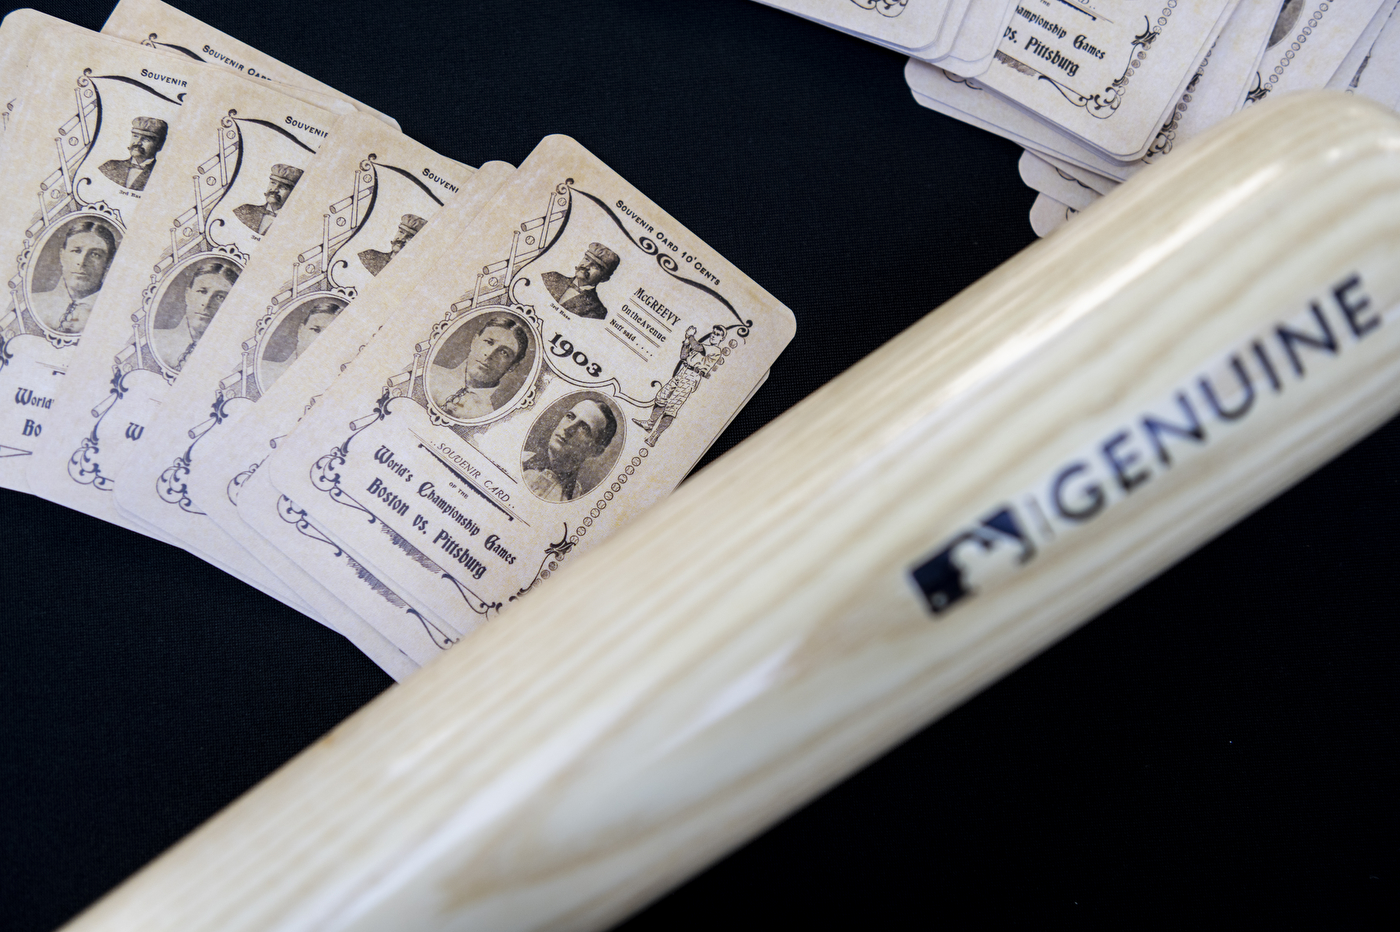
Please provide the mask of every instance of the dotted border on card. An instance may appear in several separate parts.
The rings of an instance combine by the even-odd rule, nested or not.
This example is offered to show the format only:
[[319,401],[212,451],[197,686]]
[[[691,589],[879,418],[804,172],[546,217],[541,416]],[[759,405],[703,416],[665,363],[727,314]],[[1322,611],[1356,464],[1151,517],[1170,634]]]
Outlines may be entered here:
[[1282,62],[1276,66],[1265,82],[1271,91],[1284,74],[1287,68],[1318,25],[1326,12],[1330,9],[1331,4],[1324,2],[1318,8],[1294,38],[1290,48],[1285,52]]

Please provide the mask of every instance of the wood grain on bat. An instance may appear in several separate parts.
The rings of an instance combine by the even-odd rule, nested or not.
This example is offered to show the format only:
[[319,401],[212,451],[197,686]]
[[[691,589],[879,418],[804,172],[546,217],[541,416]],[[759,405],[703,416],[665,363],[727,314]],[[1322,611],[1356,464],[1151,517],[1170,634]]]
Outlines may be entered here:
[[743,841],[1153,576],[1373,428],[1400,408],[1400,120],[1350,97],[1312,96],[1272,100],[1235,118],[1126,184],[1060,232],[1027,250],[736,448],[647,515],[402,686],[389,691],[75,921],[79,930],[600,929]]

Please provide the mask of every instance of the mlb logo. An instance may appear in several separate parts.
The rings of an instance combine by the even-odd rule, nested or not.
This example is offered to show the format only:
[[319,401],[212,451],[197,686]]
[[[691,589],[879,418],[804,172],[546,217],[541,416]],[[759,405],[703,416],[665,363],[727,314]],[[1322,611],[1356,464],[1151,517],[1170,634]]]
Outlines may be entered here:
[[1030,560],[1036,553],[1035,546],[1008,505],[984,519],[974,528],[957,535],[931,557],[910,571],[910,576],[934,614],[943,614],[969,594],[976,593]]

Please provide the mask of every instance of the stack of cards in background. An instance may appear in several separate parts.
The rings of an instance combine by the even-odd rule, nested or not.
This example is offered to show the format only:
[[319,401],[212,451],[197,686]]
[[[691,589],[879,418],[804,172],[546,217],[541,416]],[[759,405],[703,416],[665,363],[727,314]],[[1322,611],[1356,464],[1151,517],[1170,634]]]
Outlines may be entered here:
[[[1397,0],[1053,0],[1018,0],[1010,4],[961,0],[759,0],[910,55],[905,75],[919,104],[1017,142],[1026,150],[1021,162],[1022,180],[1039,193],[1030,215],[1035,233],[1045,236],[1140,169],[1235,112],[1270,95],[1325,88],[1360,94],[1400,109],[1400,17],[1393,16]],[[991,49],[972,48],[972,36],[989,39],[982,27],[997,19]]]
[[792,313],[570,138],[547,136],[518,169],[497,161],[472,169],[413,142],[389,118],[156,0],[122,0],[100,34],[24,9],[0,24],[0,100],[8,101],[0,150],[9,184],[0,196],[0,251],[12,289],[0,321],[0,426],[0,486],[32,493],[184,548],[340,632],[397,679],[405,677],[671,491],[758,388],[795,329]]
[[990,66],[1016,5],[1015,0],[758,0],[764,3],[886,47],[964,77],[973,77],[986,71]]
[[1078,3],[1067,0],[1021,0],[990,71],[973,81],[911,59],[905,70],[909,86],[920,104],[1010,138],[1026,148],[1020,164],[1023,181],[1039,193],[1030,216],[1037,235],[1047,235],[1144,166],[1170,153],[1175,146],[1267,96],[1328,87],[1364,95],[1395,108],[1400,31],[1394,24],[1395,0],[1304,0],[1229,2]]

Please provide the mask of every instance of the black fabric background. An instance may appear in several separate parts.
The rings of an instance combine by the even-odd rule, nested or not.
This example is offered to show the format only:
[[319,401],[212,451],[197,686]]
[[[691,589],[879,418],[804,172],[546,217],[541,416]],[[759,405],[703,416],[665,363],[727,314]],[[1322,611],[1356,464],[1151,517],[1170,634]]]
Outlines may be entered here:
[[[1397,831],[1397,536],[1400,427],[1394,423],[1066,640],[634,918],[625,928],[928,925],[969,916],[1029,923],[1080,917],[1135,923],[1217,916],[1394,920],[1400,859]],[[1015,145],[916,107],[902,80],[902,57],[745,0],[400,3],[182,3],[201,19],[398,118],[407,134],[463,162],[521,161],[545,133],[571,134],[795,310],[800,330],[763,390],[715,447],[721,453],[1032,241]],[[29,496],[0,492],[0,929],[46,931],[73,915],[389,685],[389,680],[338,636],[184,553]],[[96,30],[108,4],[79,2],[42,8]]]

